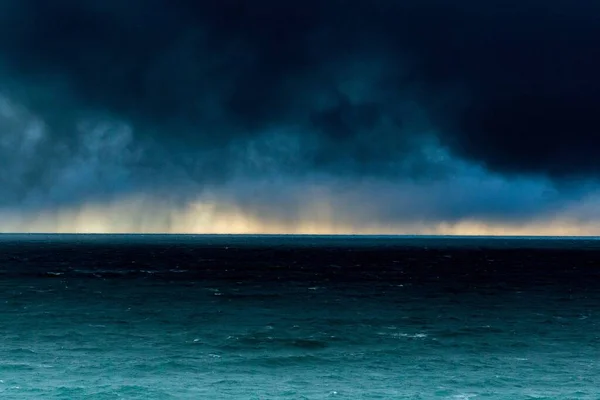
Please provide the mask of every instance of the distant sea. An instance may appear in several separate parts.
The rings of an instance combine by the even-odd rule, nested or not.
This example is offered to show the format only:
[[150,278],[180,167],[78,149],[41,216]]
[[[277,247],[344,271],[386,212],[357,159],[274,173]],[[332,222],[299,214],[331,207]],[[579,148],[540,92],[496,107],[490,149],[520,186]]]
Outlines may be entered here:
[[533,399],[600,399],[600,240],[593,238],[479,238],[453,237],[67,235],[0,235],[0,399]]

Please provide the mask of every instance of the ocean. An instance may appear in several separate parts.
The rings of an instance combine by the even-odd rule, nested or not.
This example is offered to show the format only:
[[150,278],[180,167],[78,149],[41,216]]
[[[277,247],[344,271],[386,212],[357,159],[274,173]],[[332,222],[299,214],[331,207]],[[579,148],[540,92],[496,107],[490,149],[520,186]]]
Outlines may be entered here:
[[600,399],[600,240],[593,238],[485,238],[439,237],[86,235],[0,235],[0,399],[529,399]]

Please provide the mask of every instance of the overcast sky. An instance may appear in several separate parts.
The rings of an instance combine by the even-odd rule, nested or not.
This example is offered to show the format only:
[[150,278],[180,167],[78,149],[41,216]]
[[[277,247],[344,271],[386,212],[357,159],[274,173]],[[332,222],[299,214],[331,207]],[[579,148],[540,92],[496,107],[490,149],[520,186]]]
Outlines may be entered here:
[[193,0],[0,0],[0,231],[397,233],[600,234],[600,77],[600,2],[588,0],[456,0],[291,1]]

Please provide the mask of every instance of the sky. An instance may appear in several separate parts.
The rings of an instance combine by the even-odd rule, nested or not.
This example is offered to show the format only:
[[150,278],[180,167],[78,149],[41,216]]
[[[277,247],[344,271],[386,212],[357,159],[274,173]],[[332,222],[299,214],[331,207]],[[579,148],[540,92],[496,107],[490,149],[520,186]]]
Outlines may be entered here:
[[600,2],[589,0],[455,0],[309,0],[284,2],[272,0],[87,0],[0,0],[0,232],[265,233],[600,235],[600,76]]

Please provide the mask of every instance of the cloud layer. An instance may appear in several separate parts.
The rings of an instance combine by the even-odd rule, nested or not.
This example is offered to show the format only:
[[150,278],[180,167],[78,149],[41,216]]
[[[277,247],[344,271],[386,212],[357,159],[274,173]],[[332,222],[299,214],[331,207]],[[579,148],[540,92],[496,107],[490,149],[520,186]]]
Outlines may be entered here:
[[[485,221],[526,221],[568,209],[590,189],[580,182],[594,182],[600,169],[596,150],[600,144],[600,93],[599,6],[595,2],[541,1],[408,0],[279,2],[272,0],[207,0],[82,1],[0,0],[0,162],[1,206],[12,212],[45,209],[62,209],[135,197],[169,198],[169,208],[179,209],[216,192],[226,200],[235,191],[235,205],[254,212],[296,208],[308,184],[344,191],[349,203],[377,208],[369,218],[406,222],[414,217],[429,224],[474,219]],[[271,181],[258,197],[247,186],[260,186]]]

